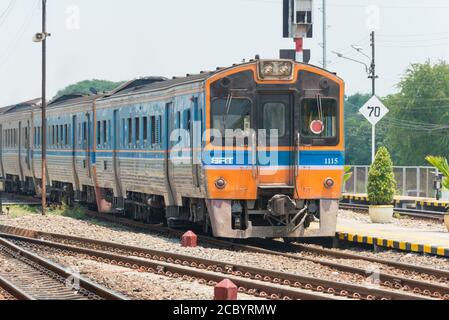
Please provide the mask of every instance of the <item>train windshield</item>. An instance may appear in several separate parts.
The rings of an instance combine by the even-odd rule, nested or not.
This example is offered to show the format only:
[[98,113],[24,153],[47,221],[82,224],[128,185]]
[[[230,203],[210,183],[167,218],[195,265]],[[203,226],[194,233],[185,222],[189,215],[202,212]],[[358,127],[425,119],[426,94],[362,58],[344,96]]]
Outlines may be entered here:
[[[252,104],[249,99],[233,98],[231,96],[226,99],[217,99],[212,102],[212,129],[219,132],[224,141],[226,134],[234,135],[234,137],[239,135],[248,136],[251,128],[251,108]],[[214,139],[215,142],[220,142],[215,139]]]
[[338,112],[337,101],[333,99],[323,99],[319,97],[313,99],[303,99],[301,107],[301,131],[302,137],[308,140],[316,139],[337,138],[338,128],[337,116]]

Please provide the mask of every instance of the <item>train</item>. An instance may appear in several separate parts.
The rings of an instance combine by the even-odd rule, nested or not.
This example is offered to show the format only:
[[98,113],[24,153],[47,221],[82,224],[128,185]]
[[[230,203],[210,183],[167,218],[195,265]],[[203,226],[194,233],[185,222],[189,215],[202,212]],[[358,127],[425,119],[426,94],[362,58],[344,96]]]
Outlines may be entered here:
[[[265,238],[283,238],[287,240],[306,238],[326,238],[335,236],[339,201],[342,189],[344,170],[344,81],[335,74],[315,66],[284,59],[262,59],[257,58],[228,67],[170,79],[152,76],[134,79],[109,92],[94,92],[88,95],[71,94],[58,97],[48,103],[46,121],[46,172],[47,198],[52,201],[85,204],[101,213],[122,216],[149,223],[165,223],[172,227],[195,226],[216,237],[232,239]],[[41,107],[39,99],[0,108],[0,170],[3,191],[42,196],[42,130]]]

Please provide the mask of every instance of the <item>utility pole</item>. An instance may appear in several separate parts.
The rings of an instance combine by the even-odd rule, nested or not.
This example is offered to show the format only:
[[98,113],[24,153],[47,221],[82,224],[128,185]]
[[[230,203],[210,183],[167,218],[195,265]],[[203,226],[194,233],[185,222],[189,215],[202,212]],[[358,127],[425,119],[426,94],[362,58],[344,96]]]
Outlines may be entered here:
[[323,69],[326,69],[327,67],[327,17],[326,0],[322,0],[322,4],[323,24]]
[[42,193],[42,215],[46,215],[46,186],[47,184],[46,179],[47,145],[46,137],[47,133],[46,114],[46,57],[46,40],[47,36],[46,27],[46,4],[47,0],[42,0],[42,34],[43,38],[42,43],[42,107],[42,130],[41,128],[42,136],[42,147],[41,145],[42,167],[41,171],[42,173],[42,185],[41,189]]
[[375,50],[375,33],[373,30],[371,33],[371,40],[372,56],[369,79],[372,79],[372,96],[376,95],[376,80],[378,77],[376,74],[376,70],[375,55],[376,51]]
[[[376,79],[379,77],[376,75],[376,71],[375,52],[376,54],[375,47],[375,31],[371,31],[371,40],[372,56],[370,69],[370,73],[369,77],[372,81],[372,96],[373,98],[376,94]],[[372,163],[374,163],[376,152],[376,130],[375,125],[372,125]]]

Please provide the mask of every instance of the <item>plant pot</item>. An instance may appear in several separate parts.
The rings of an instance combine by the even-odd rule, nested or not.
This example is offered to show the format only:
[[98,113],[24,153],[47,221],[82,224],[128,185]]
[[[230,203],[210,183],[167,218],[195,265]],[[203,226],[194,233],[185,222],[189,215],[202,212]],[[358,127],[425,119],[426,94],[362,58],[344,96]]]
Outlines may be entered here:
[[444,217],[444,222],[448,231],[449,231],[449,214],[445,214]]
[[373,223],[378,223],[382,224],[391,223],[392,219],[393,219],[394,207],[391,205],[382,205],[378,206],[369,206],[369,214],[370,218]]

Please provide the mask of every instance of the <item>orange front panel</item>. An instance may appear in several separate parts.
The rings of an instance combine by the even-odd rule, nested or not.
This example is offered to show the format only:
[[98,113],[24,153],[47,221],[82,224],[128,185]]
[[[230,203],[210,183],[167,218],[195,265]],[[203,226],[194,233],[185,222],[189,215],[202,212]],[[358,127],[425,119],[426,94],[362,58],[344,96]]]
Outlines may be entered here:
[[[254,200],[257,196],[257,187],[256,182],[254,179],[252,170],[239,170],[241,169],[231,170],[229,169],[223,170],[212,169],[214,170],[206,170],[207,181],[208,185],[209,197],[211,199],[218,199],[229,200],[233,199]],[[220,190],[215,186],[215,182],[222,177],[226,182],[225,188]]]
[[[298,191],[298,195],[299,199],[318,199],[322,198],[327,199],[340,199],[342,187],[344,170],[300,170],[297,180]],[[324,183],[327,178],[332,178],[335,183],[333,187],[329,189],[324,186]]]
[[260,167],[259,170],[259,184],[262,185],[271,185],[278,184],[283,185],[286,181],[290,181],[292,174],[291,170],[287,169],[272,169],[265,167]]

